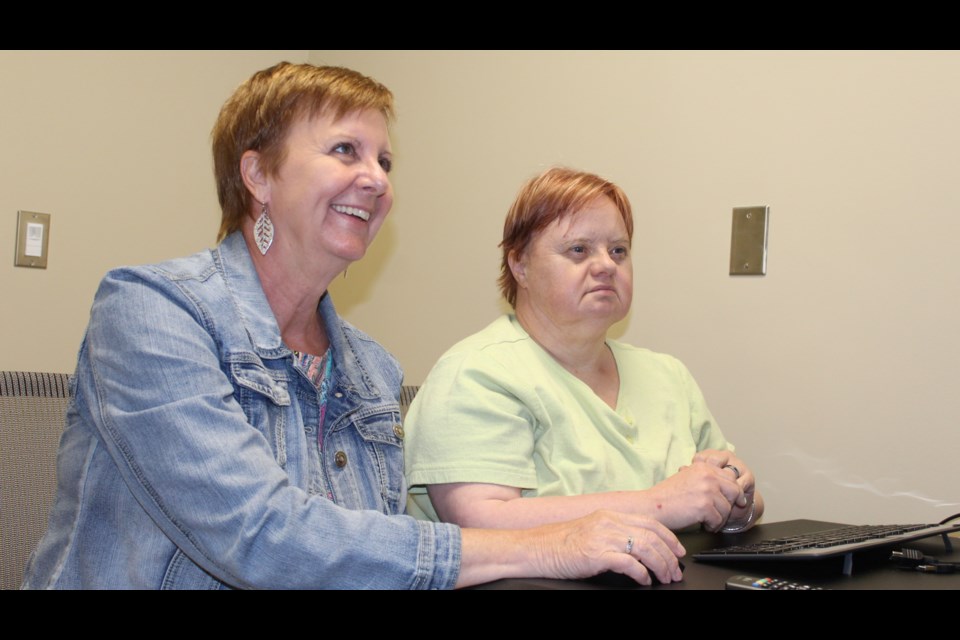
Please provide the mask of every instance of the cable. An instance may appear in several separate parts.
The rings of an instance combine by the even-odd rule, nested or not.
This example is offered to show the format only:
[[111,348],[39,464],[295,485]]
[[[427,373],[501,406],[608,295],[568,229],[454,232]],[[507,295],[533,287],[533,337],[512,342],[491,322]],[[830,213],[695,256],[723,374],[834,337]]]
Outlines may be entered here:
[[917,549],[904,548],[899,551],[893,551],[890,559],[896,561],[900,569],[917,571],[926,573],[947,574],[951,574],[957,572],[960,567],[960,563],[952,562],[942,562],[930,556],[926,556]]

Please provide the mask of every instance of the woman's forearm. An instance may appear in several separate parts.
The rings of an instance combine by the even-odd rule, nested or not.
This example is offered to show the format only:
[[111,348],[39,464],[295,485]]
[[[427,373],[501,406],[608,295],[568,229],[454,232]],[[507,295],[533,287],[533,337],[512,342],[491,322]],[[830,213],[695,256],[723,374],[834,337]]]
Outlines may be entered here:
[[727,522],[736,501],[741,494],[738,485],[714,466],[706,463],[694,463],[649,489],[634,491],[615,491],[569,496],[523,497],[519,488],[483,483],[455,483],[429,486],[430,498],[440,518],[463,526],[500,529],[527,528],[582,517],[601,509],[651,518],[674,530],[702,523],[709,529],[717,530]]

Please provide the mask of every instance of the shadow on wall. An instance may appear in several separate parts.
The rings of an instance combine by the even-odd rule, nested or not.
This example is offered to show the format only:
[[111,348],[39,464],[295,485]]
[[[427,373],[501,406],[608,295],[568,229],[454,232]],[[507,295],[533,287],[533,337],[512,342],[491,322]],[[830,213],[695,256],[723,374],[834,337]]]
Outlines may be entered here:
[[792,460],[806,470],[809,475],[822,477],[828,482],[840,487],[868,493],[881,498],[906,498],[934,508],[949,509],[960,507],[960,503],[939,497],[929,495],[917,490],[909,490],[903,486],[904,481],[896,476],[880,477],[869,479],[845,469],[839,461],[813,455],[794,445],[790,450],[780,453],[779,458]]

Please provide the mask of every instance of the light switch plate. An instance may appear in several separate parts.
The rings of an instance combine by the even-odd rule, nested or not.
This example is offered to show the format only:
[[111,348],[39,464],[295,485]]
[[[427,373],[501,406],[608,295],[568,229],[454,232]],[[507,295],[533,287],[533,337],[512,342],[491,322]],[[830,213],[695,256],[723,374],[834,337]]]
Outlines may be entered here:
[[18,218],[15,266],[47,269],[50,223],[50,214],[22,211],[18,211]]
[[769,207],[765,206],[754,207],[738,207],[733,209],[733,214],[730,261],[730,275],[766,275],[767,246]]

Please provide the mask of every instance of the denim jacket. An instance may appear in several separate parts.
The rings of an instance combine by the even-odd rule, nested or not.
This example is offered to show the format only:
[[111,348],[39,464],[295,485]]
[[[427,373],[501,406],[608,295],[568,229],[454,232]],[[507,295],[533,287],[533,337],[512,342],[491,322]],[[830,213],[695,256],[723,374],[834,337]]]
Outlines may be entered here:
[[293,354],[283,341],[241,234],[235,232],[214,250],[153,266],[117,269],[106,276],[95,298],[74,381],[74,394],[58,456],[58,490],[46,533],[27,567],[24,588],[452,588],[459,574],[460,534],[456,526],[427,523],[402,515],[406,503],[398,395],[402,375],[394,359],[374,341],[339,318],[328,295],[319,304],[334,356],[321,450],[318,444],[319,399],[317,389],[294,365]]

